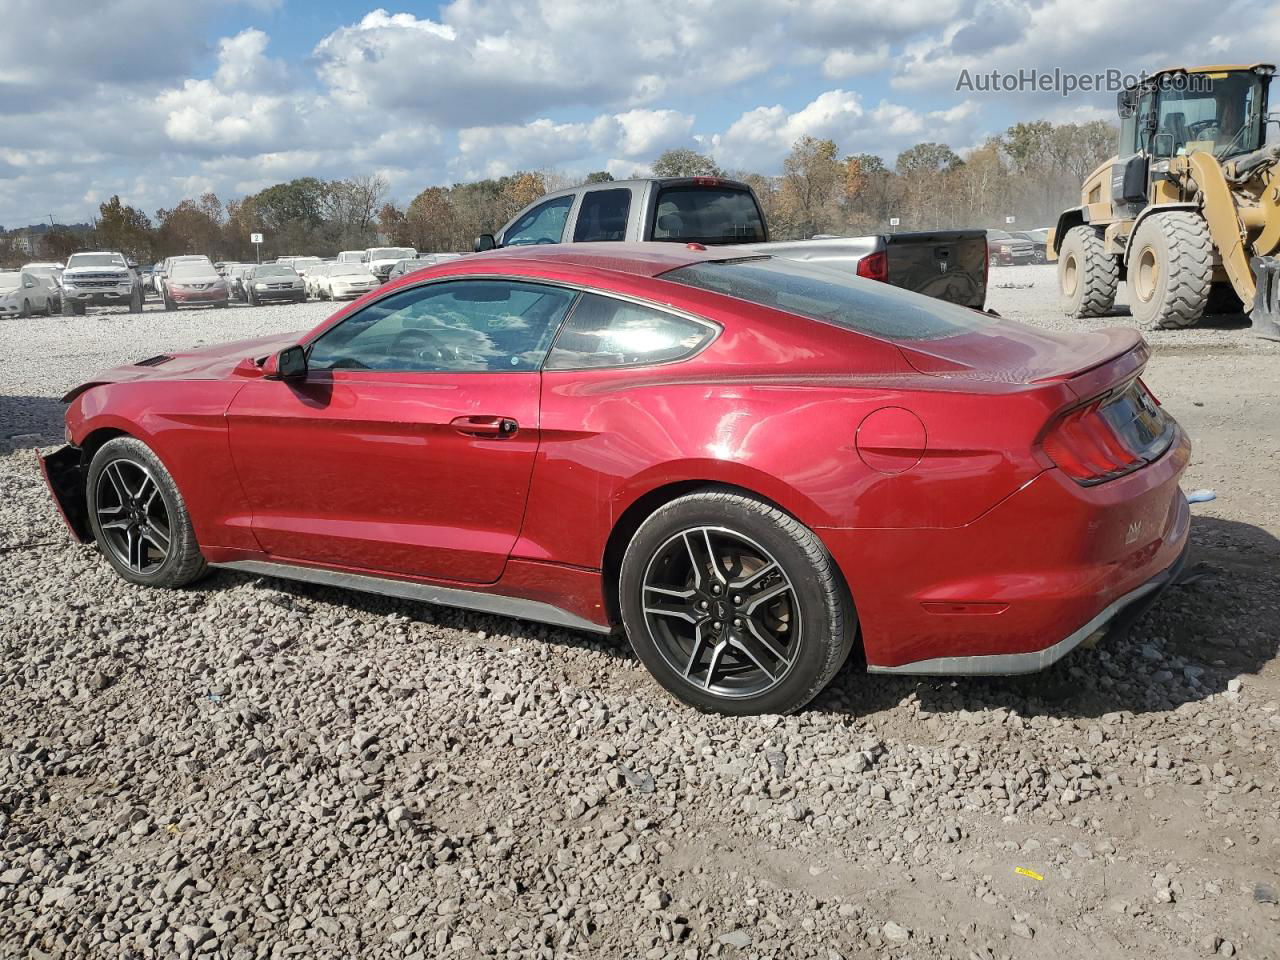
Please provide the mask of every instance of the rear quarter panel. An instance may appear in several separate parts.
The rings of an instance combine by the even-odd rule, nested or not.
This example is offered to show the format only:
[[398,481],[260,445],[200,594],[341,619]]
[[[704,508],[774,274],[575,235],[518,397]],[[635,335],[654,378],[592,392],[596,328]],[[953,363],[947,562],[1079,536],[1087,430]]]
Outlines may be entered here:
[[[723,333],[708,349],[689,361],[657,367],[543,372],[541,438],[522,535],[513,556],[601,568],[609,532],[625,510],[642,497],[667,485],[697,481],[739,486],[773,501],[812,528],[956,527],[971,521],[1045,469],[1032,455],[1035,438],[1065,393],[1061,386],[1038,390],[1019,385],[958,382],[916,374],[894,345],[744,303],[733,316],[716,315],[711,302],[692,292],[675,305],[722,323]],[[920,463],[891,475],[868,467],[856,447],[859,427],[870,413],[886,407],[905,407],[921,419],[928,436]]]

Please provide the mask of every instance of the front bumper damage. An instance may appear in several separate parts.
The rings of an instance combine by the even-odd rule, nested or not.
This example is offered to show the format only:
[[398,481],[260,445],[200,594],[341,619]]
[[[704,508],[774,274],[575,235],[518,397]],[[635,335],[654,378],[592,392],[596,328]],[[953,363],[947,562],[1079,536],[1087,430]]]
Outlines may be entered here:
[[49,454],[37,454],[41,472],[63,519],[74,540],[80,543],[91,543],[94,538],[88,519],[88,512],[85,491],[85,466],[80,448],[66,444]]

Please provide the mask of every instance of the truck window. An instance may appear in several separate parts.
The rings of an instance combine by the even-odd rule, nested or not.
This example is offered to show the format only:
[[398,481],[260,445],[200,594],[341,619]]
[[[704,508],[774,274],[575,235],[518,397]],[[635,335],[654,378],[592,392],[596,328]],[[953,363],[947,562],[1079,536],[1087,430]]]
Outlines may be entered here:
[[569,211],[575,198],[571,194],[547,201],[531,209],[517,220],[506,233],[503,239],[503,246],[560,243]]
[[661,190],[657,198],[652,236],[652,240],[667,241],[700,242],[710,244],[761,242],[767,239],[762,217],[751,193],[740,188],[707,186],[694,183],[669,186]]
[[631,190],[623,188],[596,190],[585,192],[580,206],[573,238],[574,242],[609,241],[624,241],[631,198]]

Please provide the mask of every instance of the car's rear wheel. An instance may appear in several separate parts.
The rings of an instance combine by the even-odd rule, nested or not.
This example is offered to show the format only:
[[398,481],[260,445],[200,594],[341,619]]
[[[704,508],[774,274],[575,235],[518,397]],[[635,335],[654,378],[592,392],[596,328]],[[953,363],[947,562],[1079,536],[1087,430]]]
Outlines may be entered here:
[[192,582],[207,572],[207,565],[199,549],[185,502],[169,472],[146,444],[132,437],[118,437],[107,442],[95,454],[89,468],[86,491],[91,529],[99,548],[119,575],[130,582],[157,587],[177,587]]
[[828,552],[812,531],[781,510],[752,497],[726,490],[710,490],[684,496],[658,509],[638,529],[624,555],[619,585],[621,613],[634,650],[660,684],[678,698],[700,709],[740,715],[791,712],[805,705],[825,687],[847,658],[857,622],[850,596]]

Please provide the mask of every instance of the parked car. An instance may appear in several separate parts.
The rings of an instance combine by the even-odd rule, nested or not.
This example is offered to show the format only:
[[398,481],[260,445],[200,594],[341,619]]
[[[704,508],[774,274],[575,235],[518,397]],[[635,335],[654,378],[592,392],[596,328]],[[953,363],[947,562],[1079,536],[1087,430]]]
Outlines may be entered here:
[[36,280],[44,285],[50,294],[53,309],[56,313],[61,311],[61,277],[64,268],[62,264],[53,262],[32,262],[21,267],[21,271],[31,274]]
[[1033,244],[1029,241],[1014,237],[1006,231],[990,228],[986,233],[990,261],[1002,265],[1022,265],[1033,262],[1035,254]]
[[243,283],[244,275],[253,268],[254,264],[236,264],[230,268],[227,278],[230,296],[235,299],[243,301],[247,300],[246,292]]
[[764,215],[752,187],[742,182],[716,177],[680,178],[651,178],[583,185],[547,194],[517,213],[496,235],[484,234],[476,239],[475,249],[556,243],[650,241],[712,245],[739,244],[759,253],[818,262],[868,278],[982,310],[986,303],[987,253],[982,231],[943,231],[770,243]]
[[1035,230],[1025,231],[1017,231],[1010,233],[1015,240],[1024,240],[1033,244],[1033,255],[1032,262],[1042,264],[1047,262],[1047,249],[1049,228],[1040,228]]
[[162,299],[166,298],[165,287],[168,275],[171,271],[174,264],[181,262],[203,262],[210,263],[208,256],[191,254],[192,255],[180,255],[169,257],[162,261],[159,270],[154,272],[153,287],[155,291]]
[[343,263],[361,263],[366,261],[366,250],[346,250],[340,252],[336,258],[336,262]]
[[352,299],[362,295],[378,286],[379,282],[363,263],[334,263],[317,278],[316,285],[319,299],[324,300]]
[[305,277],[308,272],[316,266],[323,262],[320,257],[310,256],[294,257],[291,265],[299,275]]
[[385,282],[392,267],[402,259],[411,259],[417,256],[417,251],[410,247],[375,247],[365,250],[364,262],[371,273],[381,281]]
[[283,301],[302,302],[306,297],[302,279],[291,266],[278,264],[265,264],[253,267],[244,273],[242,281],[246,294],[246,300],[252,307],[263,303]]
[[160,281],[163,270],[163,261],[153,264],[150,274],[145,278],[144,285],[144,291],[149,291],[160,296]]
[[141,313],[144,298],[141,280],[133,266],[122,253],[111,251],[74,253],[68,260],[61,278],[61,300],[63,316],[84,315],[88,305],[128,305],[130,313]]
[[453,253],[427,254],[419,253],[414,258],[397,261],[388,273],[387,281],[394,280],[407,273],[411,272],[461,257],[463,254]]
[[164,309],[170,311],[186,307],[199,306],[227,307],[229,302],[229,286],[206,257],[198,260],[184,259],[172,263],[164,286]]
[[44,279],[25,269],[18,271],[0,271],[0,316],[11,316],[30,317],[35,311],[49,316],[53,315],[56,296]]
[[323,262],[310,268],[303,278],[306,299],[322,299],[319,286],[321,280],[334,265],[332,262]]
[[689,704],[733,714],[784,713],[802,707],[836,674],[856,642],[870,671],[909,674],[1006,674],[1039,670],[1132,617],[1178,576],[1188,546],[1189,506],[1178,485],[1190,453],[1185,434],[1139,379],[1150,352],[1136,330],[1067,333],[1022,325],[803,262],[675,245],[606,243],[513,249],[417,271],[329,318],[313,331],[166,355],[93,375],[65,396],[68,445],[41,458],[49,486],[76,538],[97,541],[105,559],[125,581],[174,588],[198,579],[210,565],[464,607],[600,633],[623,627],[639,657],[663,686]]

